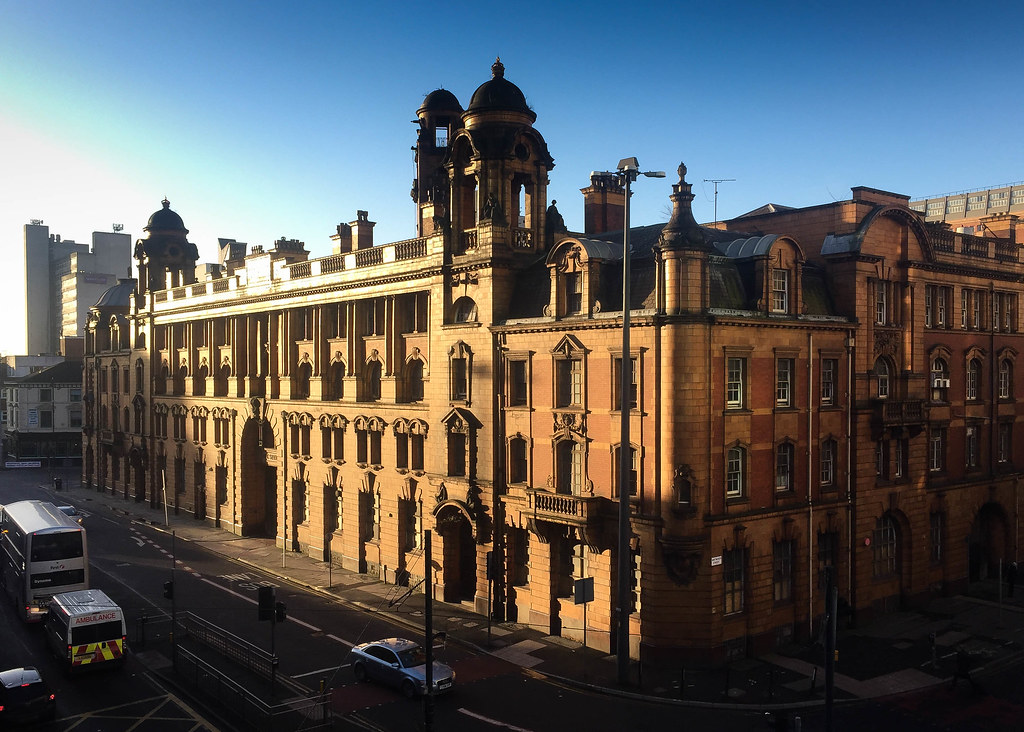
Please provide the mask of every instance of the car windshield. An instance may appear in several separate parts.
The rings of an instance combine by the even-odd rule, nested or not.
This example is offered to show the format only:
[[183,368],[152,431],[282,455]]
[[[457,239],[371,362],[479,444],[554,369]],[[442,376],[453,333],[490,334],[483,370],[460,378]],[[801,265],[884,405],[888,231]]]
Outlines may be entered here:
[[400,662],[404,668],[408,668],[426,664],[426,655],[421,646],[415,646],[399,653]]

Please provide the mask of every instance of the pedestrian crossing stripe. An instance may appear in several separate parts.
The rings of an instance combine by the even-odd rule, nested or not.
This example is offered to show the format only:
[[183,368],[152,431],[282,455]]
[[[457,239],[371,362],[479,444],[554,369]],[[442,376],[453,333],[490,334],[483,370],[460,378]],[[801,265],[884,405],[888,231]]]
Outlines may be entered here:
[[73,646],[72,666],[77,666],[116,660],[123,656],[123,639],[114,640]]

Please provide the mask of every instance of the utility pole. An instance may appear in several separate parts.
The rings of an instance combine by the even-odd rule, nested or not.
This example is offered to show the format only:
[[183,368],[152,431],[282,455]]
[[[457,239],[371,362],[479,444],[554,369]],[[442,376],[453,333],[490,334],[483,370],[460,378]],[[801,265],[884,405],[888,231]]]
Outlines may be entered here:
[[733,182],[737,179],[702,179],[706,182],[712,182],[714,185],[714,222],[716,225],[718,221],[717,212],[718,184],[722,182]]
[[433,602],[432,553],[432,534],[431,530],[424,530],[425,577],[424,632],[425,638],[424,648],[426,656],[425,673],[425,686],[423,698],[423,728],[425,732],[432,732],[434,712],[433,685],[433,617],[432,606]]

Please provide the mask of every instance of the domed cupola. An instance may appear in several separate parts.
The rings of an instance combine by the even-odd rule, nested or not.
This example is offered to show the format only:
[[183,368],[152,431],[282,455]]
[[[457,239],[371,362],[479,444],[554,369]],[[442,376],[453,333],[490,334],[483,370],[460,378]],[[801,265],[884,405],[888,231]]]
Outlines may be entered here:
[[451,92],[443,88],[439,88],[428,94],[417,111],[417,115],[422,117],[426,114],[438,114],[453,113],[457,115],[461,115],[463,111],[462,107],[456,96]]
[[147,224],[143,229],[146,232],[182,232],[184,235],[188,233],[180,216],[175,212],[169,208],[170,202],[165,198],[162,202],[162,208],[151,215]]
[[467,128],[472,127],[477,122],[496,115],[504,121],[517,122],[530,125],[536,121],[536,114],[529,108],[524,94],[516,85],[504,78],[505,68],[498,57],[492,67],[492,78],[478,87],[472,97],[464,118]]
[[170,208],[170,202],[165,198],[162,202],[162,208],[151,215],[144,229],[146,236],[137,241],[135,251],[140,273],[140,294],[148,290],[159,290],[195,282],[195,269],[198,259],[198,248],[187,240],[188,229],[184,225],[182,218]]

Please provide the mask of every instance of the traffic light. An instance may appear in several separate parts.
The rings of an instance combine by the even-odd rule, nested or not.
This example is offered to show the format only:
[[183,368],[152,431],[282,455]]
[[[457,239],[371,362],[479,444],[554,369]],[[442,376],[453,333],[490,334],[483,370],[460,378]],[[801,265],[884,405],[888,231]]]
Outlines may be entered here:
[[281,602],[276,602],[275,607],[275,622],[283,622],[286,618],[286,607],[285,603]]
[[274,607],[275,597],[274,588],[269,586],[262,586],[258,588],[258,618],[260,621],[271,620],[274,618],[275,605]]
[[163,583],[163,594],[164,598],[169,599],[173,599],[174,593],[174,584],[173,580],[170,580]]

